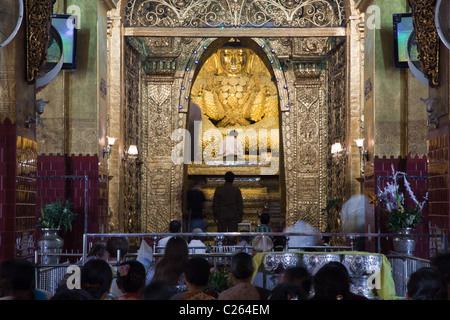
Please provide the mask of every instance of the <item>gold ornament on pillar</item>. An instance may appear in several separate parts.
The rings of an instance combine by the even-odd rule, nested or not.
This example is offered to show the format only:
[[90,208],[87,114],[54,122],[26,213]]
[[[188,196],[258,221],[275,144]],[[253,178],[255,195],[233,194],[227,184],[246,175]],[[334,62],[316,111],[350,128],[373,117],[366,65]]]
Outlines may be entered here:
[[41,1],[37,0],[25,0],[26,24],[26,80],[29,82],[34,82],[39,71],[45,63],[47,58],[47,52],[51,23],[51,18],[53,11],[53,6],[56,0]]
[[435,12],[436,0],[409,0],[409,3],[412,9],[413,17],[413,22],[418,48],[420,62],[425,76],[429,81],[430,87],[435,87],[439,86],[439,42],[440,44],[439,36],[436,29],[435,22]]

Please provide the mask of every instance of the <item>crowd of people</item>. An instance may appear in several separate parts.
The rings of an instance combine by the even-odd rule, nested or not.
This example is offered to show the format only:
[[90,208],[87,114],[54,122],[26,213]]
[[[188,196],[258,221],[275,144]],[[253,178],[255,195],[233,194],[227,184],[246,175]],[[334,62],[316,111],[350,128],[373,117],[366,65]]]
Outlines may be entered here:
[[[253,255],[259,251],[256,247],[252,254],[241,251],[233,254],[229,267],[226,287],[220,291],[207,290],[212,271],[210,262],[202,256],[190,256],[187,240],[175,234],[167,239],[162,257],[153,261],[150,265],[140,262],[140,258],[128,258],[128,240],[123,237],[111,237],[107,243],[100,242],[93,245],[86,260],[81,266],[80,287],[69,289],[66,278],[62,280],[60,285],[54,294],[35,289],[34,278],[34,267],[30,261],[14,259],[4,261],[0,270],[0,299],[23,300],[367,300],[368,298],[354,294],[350,290],[351,279],[345,266],[338,262],[331,262],[324,265],[312,276],[304,266],[293,267],[284,271],[281,277],[271,290],[261,287],[254,275]],[[450,252],[433,257],[430,267],[419,269],[410,276],[407,283],[407,300],[450,300]]]
[[[68,286],[70,275],[66,275],[61,281],[59,286],[53,294],[42,290],[35,289],[35,269],[32,263],[26,260],[12,259],[3,262],[0,269],[0,300],[11,300],[367,300],[369,298],[352,293],[350,289],[351,279],[346,267],[338,262],[331,262],[324,265],[312,276],[304,266],[296,266],[283,271],[282,277],[274,280],[266,273],[255,269],[253,257],[260,252],[282,251],[286,244],[286,238],[275,236],[259,236],[252,237],[243,235],[233,240],[239,249],[232,256],[231,261],[225,272],[219,273],[211,268],[211,262],[201,255],[208,251],[201,234],[205,232],[205,225],[203,213],[205,206],[205,197],[200,190],[207,181],[199,179],[187,195],[190,203],[186,228],[193,234],[191,238],[186,239],[178,235],[182,228],[182,222],[174,220],[169,223],[169,235],[157,241],[158,258],[154,257],[151,248],[143,238],[136,259],[128,255],[129,245],[127,237],[112,237],[106,242],[98,242],[93,245],[85,260],[79,261],[80,271],[79,286]],[[407,280],[407,300],[450,300],[450,252],[438,255],[431,260],[431,267],[418,269]],[[233,185],[234,177],[233,172],[226,172],[224,185],[217,188],[214,194],[213,207],[214,219],[218,227],[218,232],[238,232],[238,223],[242,218],[242,195],[238,187]],[[253,232],[271,233],[270,216],[261,213],[259,226]],[[215,286],[210,285],[213,278],[217,282]],[[218,274],[226,274],[221,279],[217,279]]]

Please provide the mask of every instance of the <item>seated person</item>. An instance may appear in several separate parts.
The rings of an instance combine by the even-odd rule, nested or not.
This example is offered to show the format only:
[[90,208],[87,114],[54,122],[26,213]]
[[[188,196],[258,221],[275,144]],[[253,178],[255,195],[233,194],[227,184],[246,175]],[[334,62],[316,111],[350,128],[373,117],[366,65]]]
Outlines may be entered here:
[[295,266],[284,270],[283,275],[281,279],[281,283],[292,283],[302,288],[302,290],[306,295],[310,295],[312,279],[310,274],[306,268],[302,266]]
[[91,295],[94,300],[102,300],[106,299],[110,289],[113,278],[112,270],[110,266],[106,261],[99,259],[95,259],[87,262],[81,269],[81,289],[83,289]]
[[[206,253],[206,249],[207,247],[203,242],[204,237],[202,236],[194,235],[188,246],[189,248],[189,252],[190,254],[194,253],[198,254],[202,254]],[[196,228],[191,232],[194,234],[203,233],[202,229],[198,228]]]
[[[259,253],[264,252],[271,252],[273,248],[273,244],[272,240],[268,237],[256,236],[252,243],[252,255],[254,256]],[[253,283],[256,287],[266,289],[272,288],[274,284],[272,279],[273,275],[264,271],[260,268],[257,272],[253,280]]]
[[425,267],[418,270],[411,275],[407,283],[407,300],[447,300],[448,297],[447,286],[446,282],[442,274],[437,270],[429,267]]
[[221,292],[218,297],[218,300],[260,300],[260,295],[257,288],[251,283],[252,276],[254,270],[252,256],[244,252],[239,252],[232,257],[231,264],[231,269],[229,274],[231,285],[229,288]]
[[215,298],[203,292],[203,288],[207,286],[209,280],[210,272],[210,266],[208,262],[205,258],[201,257],[192,257],[187,263],[184,270],[184,276],[188,291],[183,292],[176,295],[171,298],[171,300],[215,300]]
[[[178,220],[174,220],[170,222],[169,227],[169,232],[172,233],[176,234],[181,232],[182,223]],[[157,247],[162,247],[156,250],[158,251],[156,252],[164,254],[164,248],[169,240],[172,236],[166,236],[158,241],[157,246]]]
[[271,294],[269,300],[306,300],[307,298],[302,289],[298,286],[292,283],[281,283],[278,285],[273,289]]
[[35,270],[33,264],[27,260],[23,259],[10,259],[3,262],[0,268],[0,300],[48,300],[52,296],[44,291],[35,289]]
[[118,266],[117,283],[118,287],[125,293],[114,299],[117,300],[141,300],[141,290],[145,287],[145,283],[146,271],[144,266],[139,262],[135,260],[128,260],[123,262]]
[[[270,219],[270,215],[266,213],[262,213],[259,217],[260,221],[260,225],[256,227],[253,231],[254,232],[273,232],[273,230],[269,225]],[[269,236],[271,240],[273,240],[273,236]],[[253,236],[253,238],[252,241],[254,238]]]
[[231,130],[228,134],[227,136],[222,142],[220,146],[219,153],[225,158],[226,158],[234,159],[235,155],[237,158],[241,158],[244,156],[244,152],[243,147],[241,143],[237,138],[238,133],[235,130]]

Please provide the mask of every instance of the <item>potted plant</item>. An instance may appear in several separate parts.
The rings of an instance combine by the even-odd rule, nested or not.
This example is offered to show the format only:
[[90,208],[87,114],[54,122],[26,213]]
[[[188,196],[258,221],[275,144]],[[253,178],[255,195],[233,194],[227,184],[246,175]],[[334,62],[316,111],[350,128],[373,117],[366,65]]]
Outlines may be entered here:
[[57,234],[61,230],[65,232],[72,230],[72,222],[76,215],[71,211],[72,203],[68,200],[62,202],[58,199],[57,201],[41,207],[41,217],[39,218],[37,226],[42,230],[43,234],[38,242],[38,246],[43,254],[41,260],[42,264],[59,264],[59,256],[53,255],[43,255],[46,253],[61,253],[64,242],[62,238]]
[[[404,236],[393,238],[394,251],[410,255],[414,254],[415,242],[415,238],[405,236],[411,234],[412,230],[418,226],[422,217],[421,213],[428,196],[428,192],[422,201],[418,201],[412,190],[404,172],[396,171],[391,165],[393,177],[393,183],[388,182],[384,189],[379,189],[377,196],[377,200],[383,209],[388,213],[388,217],[386,223],[388,229],[392,231],[397,232]],[[414,208],[407,208],[405,202],[405,194],[399,190],[400,186],[398,180],[402,180],[404,185],[405,190],[414,204]]]

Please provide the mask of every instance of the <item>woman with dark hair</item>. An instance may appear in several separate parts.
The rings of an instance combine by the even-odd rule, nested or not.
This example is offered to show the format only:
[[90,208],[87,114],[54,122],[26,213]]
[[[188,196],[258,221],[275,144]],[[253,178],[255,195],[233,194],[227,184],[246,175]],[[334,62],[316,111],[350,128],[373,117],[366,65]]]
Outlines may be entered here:
[[447,288],[445,280],[442,275],[438,270],[429,267],[425,267],[418,270],[411,275],[408,281],[407,286],[407,298],[410,300],[447,300]]
[[[332,261],[328,263],[329,268],[330,267],[333,267],[340,268],[345,274],[348,279],[349,285],[351,282],[351,280],[350,275],[346,266],[340,262],[334,261]],[[350,291],[350,299],[353,300],[368,300],[368,298],[362,295],[359,295],[354,293]]]
[[93,245],[91,249],[87,255],[87,257],[86,261],[92,260],[95,259],[101,259],[107,261],[108,261],[110,255],[107,249],[107,244],[104,242],[98,242]]
[[43,291],[35,289],[35,267],[31,262],[25,259],[10,259],[3,262],[0,267],[0,300],[48,300],[49,296]]
[[81,269],[81,288],[88,292],[95,300],[101,300],[105,299],[109,292],[111,285],[113,277],[112,271],[110,265],[106,261],[99,259],[95,259],[87,262]]
[[302,266],[296,266],[287,269],[283,272],[283,276],[281,282],[284,283],[292,283],[300,287],[305,294],[309,295],[311,288],[312,276],[311,278],[310,274],[306,268]]
[[126,260],[121,263],[117,268],[117,284],[118,286],[124,294],[116,298],[116,300],[141,300],[141,292],[145,285],[145,276],[146,272],[144,266],[139,261],[133,260]]
[[183,292],[176,295],[171,298],[173,300],[215,300],[215,298],[203,292],[203,288],[208,284],[210,273],[210,266],[208,262],[205,258],[201,257],[193,257],[188,261],[184,270],[184,275],[188,291]]
[[450,299],[450,252],[444,252],[438,254],[431,259],[431,267],[435,269],[440,272],[446,282],[447,285],[448,299]]
[[[175,285],[184,285],[184,281],[183,272],[189,257],[188,245],[184,239],[180,237],[173,237],[169,239],[166,245],[163,257],[154,267],[154,274],[151,281],[158,280],[168,280]],[[149,269],[153,269],[152,267]]]
[[348,274],[339,266],[334,263],[327,263],[317,271],[317,272],[313,277],[313,283],[314,295],[310,300],[351,300],[352,296],[350,290],[350,280]]
[[301,287],[293,283],[292,283],[284,282],[286,283],[281,283],[276,286],[272,291],[269,300],[306,300],[307,298]]

